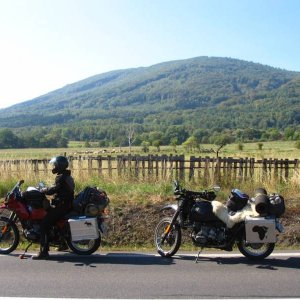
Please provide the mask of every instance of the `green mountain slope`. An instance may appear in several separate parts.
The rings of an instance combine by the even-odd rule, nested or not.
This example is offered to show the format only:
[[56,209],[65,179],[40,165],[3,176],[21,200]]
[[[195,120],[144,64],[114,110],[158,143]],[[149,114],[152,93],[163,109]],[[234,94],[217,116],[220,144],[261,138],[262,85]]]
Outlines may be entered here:
[[[107,139],[116,140],[118,136],[117,129],[132,124],[137,124],[136,131],[140,133],[154,131],[170,130],[171,126],[183,126],[187,136],[200,129],[212,132],[219,132],[228,129],[232,130],[253,128],[257,130],[272,128],[282,130],[287,127],[299,125],[300,115],[299,109],[300,91],[300,73],[278,69],[263,65],[229,58],[202,57],[184,60],[167,62],[148,67],[114,71],[94,76],[66,86],[60,89],[34,99],[0,110],[0,127],[16,128],[40,126],[72,128],[73,135],[67,133],[67,138],[74,139],[94,139],[102,140]],[[86,126],[92,126],[100,130],[102,134],[81,134]],[[125,134],[120,130],[120,136]]]

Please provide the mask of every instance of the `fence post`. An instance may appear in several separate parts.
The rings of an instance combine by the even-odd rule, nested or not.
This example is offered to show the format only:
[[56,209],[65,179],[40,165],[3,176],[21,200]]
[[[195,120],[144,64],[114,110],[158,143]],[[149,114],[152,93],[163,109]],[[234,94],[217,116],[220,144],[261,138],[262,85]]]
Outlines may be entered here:
[[275,159],[274,162],[274,180],[277,181],[278,177],[278,159]]
[[39,169],[38,166],[38,161],[39,160],[35,159],[33,160],[32,161],[33,167],[33,171],[36,177],[38,174]]
[[92,160],[93,160],[92,156],[88,156],[88,170],[89,174],[92,174]]
[[179,158],[179,176],[180,180],[184,180],[185,176],[185,156],[183,155],[182,154]]
[[107,158],[108,160],[108,174],[111,179],[112,176],[112,158],[109,154]]
[[78,165],[78,172],[79,174],[82,169],[82,158],[80,154],[78,157],[77,163]]
[[117,158],[117,174],[119,178],[121,176],[122,164],[121,166],[122,160],[122,159],[120,155],[118,155]]
[[239,181],[242,181],[243,179],[243,167],[244,161],[241,157],[239,160],[239,168],[238,175]]
[[148,178],[151,177],[152,177],[153,173],[153,162],[152,155],[149,154],[148,157]]
[[247,180],[248,176],[248,160],[247,156],[244,160],[244,180]]
[[205,164],[204,171],[204,185],[207,185],[209,181],[208,182],[209,174],[209,168],[210,158],[206,156],[204,160]]
[[145,178],[145,158],[143,155],[142,160],[142,175],[144,181]]
[[169,157],[169,172],[170,174],[169,173],[170,178],[173,178],[173,158],[172,153]]
[[289,175],[289,160],[287,159],[286,158],[284,164],[285,162],[285,179],[287,182]]
[[233,163],[233,159],[232,157],[228,157],[227,159],[227,163],[226,178],[227,179],[226,183],[229,183],[231,181],[232,177]]
[[214,179],[213,177],[214,182],[220,182],[220,178],[221,174],[220,172],[221,166],[221,159],[220,157],[216,157],[218,158],[214,159],[214,174],[213,172]]
[[189,174],[189,181],[193,179],[194,175],[195,162],[195,158],[196,157],[192,156],[190,158]]
[[136,155],[135,158],[135,176],[137,180],[139,177],[139,165],[140,159],[139,155]]
[[255,161],[255,159],[254,158],[250,158],[250,173],[249,171],[251,179],[253,179],[254,175]]
[[267,177],[267,159],[263,159],[262,162],[262,180],[265,180]]

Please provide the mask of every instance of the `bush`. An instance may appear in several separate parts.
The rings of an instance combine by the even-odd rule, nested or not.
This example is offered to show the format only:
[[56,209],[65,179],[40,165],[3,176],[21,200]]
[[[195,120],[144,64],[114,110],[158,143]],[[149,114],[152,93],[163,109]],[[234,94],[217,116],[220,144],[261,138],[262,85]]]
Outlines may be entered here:
[[239,151],[243,151],[244,145],[241,143],[240,142],[237,146],[237,148]]
[[262,150],[263,146],[263,143],[258,143],[257,146],[258,144],[258,149],[261,150]]

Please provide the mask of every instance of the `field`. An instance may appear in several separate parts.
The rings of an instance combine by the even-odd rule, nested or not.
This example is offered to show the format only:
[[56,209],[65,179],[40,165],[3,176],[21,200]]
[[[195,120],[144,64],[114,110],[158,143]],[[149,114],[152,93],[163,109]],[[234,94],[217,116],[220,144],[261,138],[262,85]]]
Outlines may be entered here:
[[[117,147],[103,148],[95,147],[96,143],[90,143],[92,147],[86,148],[83,142],[73,142],[75,141],[69,143],[69,148],[53,148],[37,149],[33,148],[29,149],[0,149],[0,159],[19,159],[42,158],[50,158],[57,155],[62,155],[66,153],[68,155],[83,155],[90,153],[97,155],[102,155],[105,153],[112,155],[117,155],[121,153],[129,153],[129,147]],[[243,157],[266,158],[289,159],[300,159],[300,149],[296,148],[295,141],[273,141],[271,142],[262,142],[261,151],[259,148],[258,142],[252,143],[243,143],[243,148],[241,151],[238,144],[229,144],[222,148],[218,156],[227,157]],[[176,148],[169,146],[161,146],[159,152],[156,147],[151,146],[148,153],[153,154],[174,154],[174,149],[177,155],[182,154],[200,156],[216,156],[216,153],[211,153],[205,150],[216,150],[219,148],[215,145],[207,144],[200,145],[200,150],[196,150],[192,152],[189,152],[181,146],[176,146]],[[132,147],[132,154],[145,154],[140,147]]]
[[[125,176],[120,178],[92,175],[81,175],[76,173],[75,180],[77,193],[88,185],[101,187],[107,192],[111,200],[110,205],[109,234],[104,243],[107,247],[114,247],[118,249],[152,247],[153,233],[154,228],[159,218],[159,210],[164,204],[173,202],[172,191],[172,177],[164,180],[136,180]],[[222,202],[226,201],[232,187],[237,187],[251,196],[258,185],[266,188],[270,192],[280,191],[286,201],[287,210],[283,220],[287,232],[280,242],[283,246],[294,247],[300,243],[300,178],[298,172],[291,181],[279,183],[271,182],[249,182],[245,181],[231,184],[221,184],[221,190],[218,195],[218,200]],[[84,148],[82,144],[73,142],[68,149],[36,149],[0,150],[0,160],[28,159],[37,158],[43,159],[65,154],[74,156],[91,154],[95,155],[112,156],[129,153],[129,148]],[[295,142],[265,142],[259,151],[257,143],[243,143],[243,150],[238,150],[238,144],[228,145],[221,150],[219,157],[239,157],[258,158],[299,159],[300,155],[300,150],[295,148]],[[18,177],[14,176],[5,179],[4,175],[0,181],[0,197],[4,197],[7,192],[23,174],[19,173]],[[31,177],[25,182],[24,188],[30,185],[36,185],[38,181],[43,180],[49,185],[53,182],[54,177],[50,172],[45,178]],[[184,149],[178,146],[175,154],[181,154],[199,156],[216,156],[216,153],[201,153],[197,151],[189,153],[184,152]],[[156,148],[150,147],[151,154],[167,154],[174,153],[171,147],[161,147],[159,153]],[[197,190],[205,188],[194,182],[185,181],[181,183],[188,189]],[[144,155],[140,148],[132,148],[132,154]],[[202,149],[217,148],[212,145],[201,145]]]

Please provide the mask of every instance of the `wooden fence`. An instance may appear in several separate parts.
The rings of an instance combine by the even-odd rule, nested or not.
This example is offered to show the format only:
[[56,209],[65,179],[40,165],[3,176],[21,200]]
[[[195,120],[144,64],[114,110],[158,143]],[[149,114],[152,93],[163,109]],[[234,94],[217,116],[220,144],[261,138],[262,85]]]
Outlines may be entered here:
[[[283,159],[265,159],[243,158],[236,158],[226,157],[222,158],[200,157],[191,156],[187,159],[184,155],[149,155],[145,156],[135,155],[127,155],[111,156],[88,156],[68,157],[70,162],[70,168],[75,176],[88,176],[95,175],[99,176],[120,177],[124,176],[147,180],[153,179],[157,180],[162,179],[177,178],[181,180],[192,180],[207,183],[215,182],[215,183],[250,180],[259,181],[266,180],[287,181],[294,176],[299,176],[299,163],[298,159],[293,160]],[[0,170],[1,174],[20,175],[32,177],[37,176],[41,178],[51,172],[48,159],[27,159],[25,160],[0,160]]]

